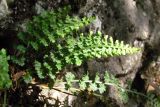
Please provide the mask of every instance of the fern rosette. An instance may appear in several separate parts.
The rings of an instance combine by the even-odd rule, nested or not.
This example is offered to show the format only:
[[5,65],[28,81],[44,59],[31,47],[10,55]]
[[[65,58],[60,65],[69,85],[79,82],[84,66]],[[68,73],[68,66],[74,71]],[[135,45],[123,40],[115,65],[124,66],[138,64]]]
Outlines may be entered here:
[[[98,30],[98,32],[94,34],[91,30],[89,34],[84,34],[79,31],[82,27],[84,27],[93,21],[94,18],[92,17],[89,18],[85,17],[81,19],[77,17],[72,17],[68,15],[69,13],[69,9],[70,8],[66,7],[65,8],[61,8],[57,10],[51,11],[46,11],[41,14],[38,16],[34,16],[32,21],[29,21],[26,25],[26,30],[25,32],[21,32],[17,35],[21,41],[21,46],[20,44],[17,48],[20,54],[16,57],[20,57],[21,60],[17,59],[17,61],[15,57],[12,57],[13,61],[18,64],[22,66],[29,66],[32,64],[34,65],[34,69],[36,72],[39,78],[42,79],[48,76],[51,80],[55,80],[56,76],[56,74],[60,72],[62,70],[68,65],[72,65],[79,66],[85,61],[89,59],[114,56],[130,54],[138,51],[138,49],[133,47],[131,47],[128,45],[124,45],[124,43],[117,40],[114,42],[112,37],[103,36]],[[26,59],[32,56],[32,60],[28,60]],[[29,68],[33,69],[32,67]]]

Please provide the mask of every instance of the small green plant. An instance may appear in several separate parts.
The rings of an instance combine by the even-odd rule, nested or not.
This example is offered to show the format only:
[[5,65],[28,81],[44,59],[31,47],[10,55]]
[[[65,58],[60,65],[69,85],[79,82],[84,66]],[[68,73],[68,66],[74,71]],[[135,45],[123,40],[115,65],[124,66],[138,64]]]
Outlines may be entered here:
[[[88,17],[81,18],[69,16],[69,12],[70,8],[66,6],[65,8],[61,8],[57,10],[51,11],[46,11],[38,16],[34,16],[32,20],[26,23],[26,29],[18,34],[18,37],[20,41],[19,45],[14,47],[18,50],[17,51],[16,55],[11,57],[13,63],[28,69],[26,70],[30,71],[25,74],[27,74],[24,78],[25,81],[29,82],[35,73],[40,79],[49,78],[49,80],[52,84],[56,80],[57,74],[60,74],[66,67],[71,66],[80,66],[84,62],[90,59],[100,58],[105,57],[119,56],[120,55],[132,54],[140,50],[138,48],[132,47],[128,45],[123,43],[123,41],[117,41],[119,40],[114,41],[112,37],[108,37],[107,35],[103,35],[100,31],[93,33],[91,30],[88,34],[86,33],[81,33],[80,30],[86,26],[94,20],[94,17],[86,18]],[[106,73],[104,77],[104,81],[100,81],[100,78],[97,73],[94,81],[90,80],[88,75],[84,75],[81,80],[75,80],[75,76],[71,73],[67,73],[65,78],[67,83],[68,88],[72,87],[72,82],[77,82],[81,91],[87,89],[91,91],[98,91],[99,93],[103,93],[108,85],[112,85],[116,87],[120,92],[123,97],[124,95],[124,91],[122,87],[120,87],[117,79],[107,73]]]
[[68,65],[72,65],[79,66],[85,61],[91,59],[97,58],[114,56],[119,55],[124,55],[128,53],[133,53],[137,51],[137,48],[132,48],[127,45],[124,45],[123,42],[116,41],[115,44],[110,36],[109,40],[107,37],[105,38],[104,39],[99,31],[98,33],[94,34],[89,33],[91,34],[85,36],[81,34],[77,39],[71,37],[66,39],[63,44],[58,44],[56,48],[56,50],[48,52],[50,53],[45,55],[44,54],[43,61],[40,61],[36,60],[35,63],[35,70],[36,70],[39,77],[41,78],[45,78],[46,72],[52,79],[56,78],[51,75],[54,75],[65,68]]
[[0,52],[0,90],[7,89],[11,87],[12,83],[12,82],[9,75],[9,67],[8,60],[9,58],[6,54],[6,50],[5,49],[1,49]]
[[[61,8],[57,10],[51,11],[46,11],[38,16],[33,17],[33,20],[28,22],[26,25],[26,31],[24,32],[20,32],[18,35],[19,39],[21,40],[21,44],[16,47],[16,50],[17,48],[19,54],[17,56],[13,56],[12,59],[13,62],[20,65],[21,66],[23,66],[34,65],[32,71],[35,70],[39,78],[42,79],[48,77],[52,80],[55,80],[56,74],[63,70],[66,66],[71,65],[79,66],[85,61],[90,59],[113,56],[130,54],[138,51],[138,49],[133,47],[131,47],[128,45],[124,45],[124,43],[117,40],[114,42],[112,37],[105,36],[101,34],[102,33],[98,31],[98,32],[94,34],[91,30],[89,34],[84,34],[79,32],[79,29],[89,24],[94,19],[93,17],[89,18],[85,17],[81,19],[77,17],[72,17],[68,15],[69,13],[69,7],[64,7],[66,8]],[[29,67],[32,68],[31,66]]]
[[78,86],[76,90],[83,91],[87,89],[89,91],[96,92],[100,92],[98,93],[102,94],[106,91],[108,86],[112,86],[116,88],[118,90],[117,93],[118,96],[124,103],[128,101],[128,95],[124,88],[121,86],[117,78],[116,78],[112,75],[110,74],[106,71],[104,75],[103,79],[104,80],[100,79],[99,74],[96,74],[95,79],[93,80],[89,79],[89,75],[87,74],[88,75],[83,75],[83,77],[81,79],[77,80],[76,79],[74,74],[70,72],[67,72],[66,76],[65,74],[66,86],[69,90],[71,88],[73,89],[75,83],[77,83],[79,87]]
[[156,96],[153,94],[148,94],[150,93],[147,94],[148,98],[145,106],[148,107],[160,107],[160,96]]
[[7,89],[11,87],[12,85],[12,80],[10,79],[9,72],[9,67],[8,60],[9,58],[6,54],[6,50],[5,49],[1,49],[0,52],[0,91],[4,91],[4,97],[3,101],[4,99],[3,106],[4,107],[6,107],[7,93]]

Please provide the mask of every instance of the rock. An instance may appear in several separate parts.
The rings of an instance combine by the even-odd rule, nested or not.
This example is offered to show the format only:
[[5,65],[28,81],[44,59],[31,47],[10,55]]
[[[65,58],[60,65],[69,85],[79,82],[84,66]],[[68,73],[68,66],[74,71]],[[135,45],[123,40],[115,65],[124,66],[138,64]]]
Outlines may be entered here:
[[74,96],[67,93],[70,93],[70,91],[65,91],[67,90],[63,91],[60,90],[64,90],[64,86],[65,87],[63,83],[58,83],[53,87],[59,87],[57,88],[50,89],[47,87],[45,87],[41,85],[39,86],[41,89],[42,90],[39,94],[39,100],[44,102],[45,100],[46,104],[56,106],[60,106],[64,105],[68,106],[72,106],[72,102],[77,98]]
[[92,23],[90,26],[90,30],[94,32],[95,34],[98,30],[99,31],[103,30],[101,29],[102,25],[102,21],[100,20],[98,16],[96,16],[96,18]]
[[[149,85],[150,85],[155,88],[155,91],[158,91],[156,89],[158,88],[155,86],[159,86],[160,84],[160,56],[157,57],[157,58],[150,63],[146,70],[147,71],[142,72],[141,77],[141,78],[146,80],[146,88],[148,84]],[[160,92],[156,93],[159,94],[159,93]]]
[[37,1],[39,2],[36,2],[35,7],[36,14],[39,14],[43,12],[44,10],[45,9],[41,6],[45,3],[41,1]]
[[135,36],[136,36],[141,39],[144,40],[148,38],[149,36],[149,32],[150,34],[149,29],[149,24],[148,20],[149,22],[149,17],[147,17],[146,13],[142,10],[140,9],[142,8],[137,8],[136,3],[134,0],[125,0],[124,3],[123,7],[126,12],[127,15],[126,15],[131,23],[133,23],[136,28],[136,31]]
[[0,20],[5,17],[9,14],[8,6],[6,0],[1,0],[0,3]]
[[93,74],[94,73],[99,72],[103,72],[107,71],[113,74],[114,75],[126,75],[132,72],[134,72],[134,70],[135,70],[140,66],[141,62],[142,52],[139,52],[139,53],[131,55],[118,57],[113,57],[101,60],[94,60],[88,61],[88,72],[89,70],[92,76]]

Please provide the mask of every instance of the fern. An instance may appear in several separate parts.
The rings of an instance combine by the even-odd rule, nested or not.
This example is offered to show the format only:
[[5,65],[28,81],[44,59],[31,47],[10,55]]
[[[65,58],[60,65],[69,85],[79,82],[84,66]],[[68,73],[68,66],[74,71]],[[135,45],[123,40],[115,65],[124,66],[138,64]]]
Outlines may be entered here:
[[5,49],[1,49],[0,52],[0,91],[2,89],[6,89],[11,87],[12,83],[12,82],[8,73],[9,72],[9,68],[8,59],[9,59],[7,55],[6,54],[6,50]]
[[121,86],[119,82],[114,76],[110,74],[106,71],[104,77],[104,81],[101,80],[98,73],[97,75],[96,73],[95,79],[93,80],[89,79],[89,76],[87,75],[83,75],[83,77],[81,79],[77,80],[75,79],[75,75],[72,73],[71,72],[67,72],[67,74],[65,76],[66,84],[68,89],[72,88],[73,89],[75,83],[77,83],[79,87],[77,90],[81,90],[82,91],[87,89],[88,91],[99,92],[101,94],[103,94],[106,90],[108,86],[112,86],[116,88],[118,90],[117,92],[119,93],[116,93],[120,96],[118,96],[122,101],[126,103],[128,100],[128,95],[126,90]]
[[[64,7],[66,8],[61,8],[60,10],[56,11],[46,11],[41,14],[41,15],[33,17],[33,20],[27,23],[26,26],[26,32],[21,33],[17,36],[24,41],[24,43],[28,45],[28,44],[34,49],[37,51],[42,47],[54,46],[60,42],[59,39],[65,38],[75,31],[78,30],[86,25],[87,25],[94,19],[92,18],[82,18],[82,20],[77,17],[71,17],[67,14],[65,15],[64,13],[69,13],[70,8],[68,7]],[[28,38],[23,37],[26,35],[30,35],[30,37]],[[26,39],[25,41],[23,40]]]
[[[51,52],[47,55],[44,56],[43,61],[42,63],[41,61],[42,68],[46,68],[45,69],[44,71],[46,71],[47,70],[52,73],[56,73],[61,70],[62,70],[68,65],[74,65],[79,66],[85,61],[89,59],[105,57],[108,57],[122,55],[130,54],[138,51],[138,49],[136,48],[129,47],[128,45],[124,45],[123,42],[119,42],[118,40],[115,42],[113,42],[113,40],[110,36],[109,40],[107,37],[103,38],[101,34],[99,32],[95,34],[89,34],[89,36],[84,36],[82,33],[81,36],[78,38],[67,38],[65,42],[63,44],[59,44],[56,46],[55,47],[56,50]],[[46,64],[47,62],[47,66],[44,65],[44,63]],[[44,69],[41,69],[41,70],[42,71]]]
[[[68,65],[80,66],[84,61],[91,59],[104,57],[108,57],[122,55],[131,54],[136,52],[140,49],[126,45],[125,46],[123,42],[116,40],[115,43],[113,39],[114,38],[102,35],[100,31],[94,34],[91,30],[89,34],[83,34],[78,31],[90,23],[95,19],[92,17],[89,18],[85,17],[81,19],[77,17],[72,17],[68,15],[70,8],[68,7],[64,7],[57,10],[51,11],[46,11],[38,16],[34,16],[32,20],[26,23],[26,31],[21,32],[17,35],[21,43],[16,48],[18,52],[17,56],[12,56],[12,61],[17,64],[21,66],[29,67],[30,71],[36,71],[37,76],[41,79],[48,77],[53,81],[56,80],[56,75],[61,71]],[[90,88],[91,87],[95,87],[95,84],[91,84]],[[104,90],[102,88],[101,92]]]
[[160,97],[158,96],[156,96],[153,94],[148,93],[147,96],[148,98],[146,103],[146,107],[160,107]]
[[[94,19],[94,17],[87,17],[81,18],[69,16],[70,7],[63,7],[65,8],[60,8],[56,10],[50,11],[46,11],[38,16],[34,16],[33,19],[27,22],[25,31],[18,33],[19,42],[20,44],[15,47],[17,51],[16,55],[11,57],[12,62],[27,69],[27,73],[23,78],[25,82],[29,83],[34,75],[35,72],[40,79],[49,78],[50,83],[48,83],[52,85],[57,79],[57,75],[66,67],[71,65],[76,66],[80,66],[84,62],[90,59],[123,55],[132,54],[139,51],[139,48],[132,47],[127,44],[124,44],[123,41],[117,41],[119,40],[114,41],[113,38],[108,36],[109,35],[104,35],[99,31],[95,33],[91,31],[87,34],[80,33],[80,29],[81,29],[90,24]],[[77,80],[74,74],[68,72],[65,77],[66,81],[67,88],[73,87],[73,83],[78,83],[80,90],[86,90],[95,92],[99,92],[101,94],[105,92],[107,87],[111,85],[117,88],[119,92],[120,97],[126,102],[128,98],[127,94],[123,87],[121,87],[118,81],[114,76],[110,75],[106,72],[104,77],[104,81],[101,80],[98,74],[96,76],[94,80],[90,80],[88,74],[83,76],[81,80]]]

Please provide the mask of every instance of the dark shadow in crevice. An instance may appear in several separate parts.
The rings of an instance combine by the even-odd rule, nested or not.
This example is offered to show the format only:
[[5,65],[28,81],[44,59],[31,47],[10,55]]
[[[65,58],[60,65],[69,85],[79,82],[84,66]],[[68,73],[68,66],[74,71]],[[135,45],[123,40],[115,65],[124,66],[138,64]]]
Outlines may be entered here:
[[142,67],[140,68],[136,74],[136,75],[132,83],[132,84],[131,88],[137,90],[139,92],[145,92],[145,80],[141,78],[141,74],[145,72],[148,68],[148,67],[151,63],[153,61],[157,58],[158,53],[157,53],[156,49],[155,49],[151,47],[147,44],[145,46],[143,55],[144,55],[142,63]]

